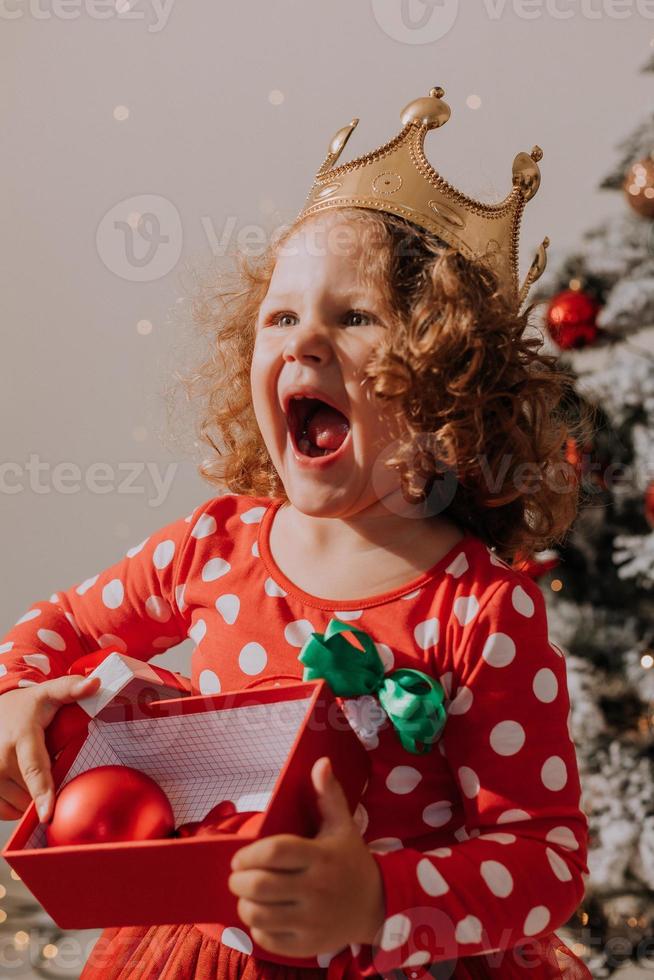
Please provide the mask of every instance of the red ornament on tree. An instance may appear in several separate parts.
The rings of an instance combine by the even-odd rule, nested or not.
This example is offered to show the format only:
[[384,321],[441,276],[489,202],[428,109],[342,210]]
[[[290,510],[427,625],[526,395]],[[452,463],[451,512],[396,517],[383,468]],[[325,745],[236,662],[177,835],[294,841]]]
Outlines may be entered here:
[[644,507],[645,517],[650,525],[654,530],[654,480],[652,480],[646,489],[644,500]]
[[130,767],[118,765],[107,765],[88,770],[75,777],[61,789],[57,795],[52,821],[44,827],[48,846],[72,845],[121,841],[156,839],[171,836],[174,830],[174,817],[170,801],[159,785],[144,773]]
[[546,320],[549,332],[553,340],[563,349],[579,348],[593,343],[597,336],[598,330],[596,320],[601,305],[590,295],[579,289],[567,289],[551,299],[546,312]]

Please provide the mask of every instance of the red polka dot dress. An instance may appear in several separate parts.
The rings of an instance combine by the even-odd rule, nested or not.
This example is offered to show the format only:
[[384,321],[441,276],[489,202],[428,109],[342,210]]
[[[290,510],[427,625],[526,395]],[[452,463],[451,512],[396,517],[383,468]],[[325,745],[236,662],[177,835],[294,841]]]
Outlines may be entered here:
[[354,818],[381,871],[386,917],[377,946],[354,944],[304,960],[278,958],[255,944],[242,922],[105,929],[83,970],[82,979],[245,977],[290,978],[384,976],[479,978],[591,978],[584,965],[553,932],[570,918],[583,899],[587,866],[587,819],[580,807],[580,784],[571,733],[564,653],[549,640],[544,598],[531,579],[507,566],[476,536],[469,533],[432,567],[393,591],[348,601],[322,599],[302,591],[276,567],[268,541],[279,499],[226,494],[208,500],[191,514],[160,529],[104,571],[31,607],[0,642],[0,693],[63,674],[75,658],[110,644],[146,661],[190,636],[193,640],[192,683],[194,692],[215,693],[273,681],[273,674],[302,680],[301,648],[313,630],[323,633],[333,616],[361,628],[372,637],[387,672],[402,667],[419,669],[440,680],[446,694],[447,720],[441,736],[429,752],[419,755],[406,751],[384,712],[370,710],[370,698],[343,699],[344,710],[370,754],[371,776]]

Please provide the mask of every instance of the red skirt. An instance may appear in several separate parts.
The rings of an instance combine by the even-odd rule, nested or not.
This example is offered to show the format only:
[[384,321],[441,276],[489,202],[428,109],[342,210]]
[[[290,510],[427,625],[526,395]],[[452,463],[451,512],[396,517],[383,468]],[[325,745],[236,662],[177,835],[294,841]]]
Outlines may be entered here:
[[[333,958],[327,968],[308,968],[281,964],[253,956],[228,946],[209,936],[192,924],[155,926],[119,927],[105,929],[95,945],[80,976],[81,980],[218,980],[360,980],[360,975],[350,955],[349,947]],[[513,980],[519,978],[533,980],[592,980],[592,976],[581,960],[553,932],[529,942],[523,958],[513,950],[440,962],[435,964],[396,970],[387,976],[396,980],[434,977],[438,980]]]

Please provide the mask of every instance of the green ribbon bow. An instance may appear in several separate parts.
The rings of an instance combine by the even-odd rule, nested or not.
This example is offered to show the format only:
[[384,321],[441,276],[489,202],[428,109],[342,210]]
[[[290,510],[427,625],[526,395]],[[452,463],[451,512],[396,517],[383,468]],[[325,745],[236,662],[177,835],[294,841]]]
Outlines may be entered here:
[[[428,752],[444,728],[446,717],[443,688],[434,678],[416,669],[400,668],[385,676],[383,663],[372,639],[367,633],[333,617],[323,634],[314,631],[305,642],[298,657],[304,665],[303,681],[325,678],[336,697],[355,697],[359,695],[377,695],[379,701],[394,726],[404,748],[417,755]],[[343,636],[343,632],[351,632],[363,646],[362,651]],[[417,747],[417,742],[423,743],[422,747]]]

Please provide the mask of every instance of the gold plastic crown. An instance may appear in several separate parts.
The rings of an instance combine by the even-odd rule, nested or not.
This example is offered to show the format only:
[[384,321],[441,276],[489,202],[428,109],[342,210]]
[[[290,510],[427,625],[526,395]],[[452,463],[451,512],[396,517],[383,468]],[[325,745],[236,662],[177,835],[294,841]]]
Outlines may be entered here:
[[540,147],[534,146],[531,153],[519,152],[513,162],[513,189],[501,203],[485,204],[465,195],[445,180],[431,165],[425,156],[424,139],[429,130],[441,128],[451,116],[450,106],[443,101],[444,89],[435,86],[428,95],[410,102],[401,113],[402,129],[392,140],[365,155],[337,167],[336,163],[359,120],[355,118],[333,136],[325,161],[317,173],[306,201],[294,224],[307,215],[333,208],[354,206],[388,212],[401,216],[433,233],[469,259],[483,261],[497,274],[499,286],[514,307],[520,308],[531,286],[542,274],[546,266],[549,238],[544,238],[521,287],[519,283],[518,252],[520,223],[525,205],[538,191],[541,176],[538,164],[543,155]]

